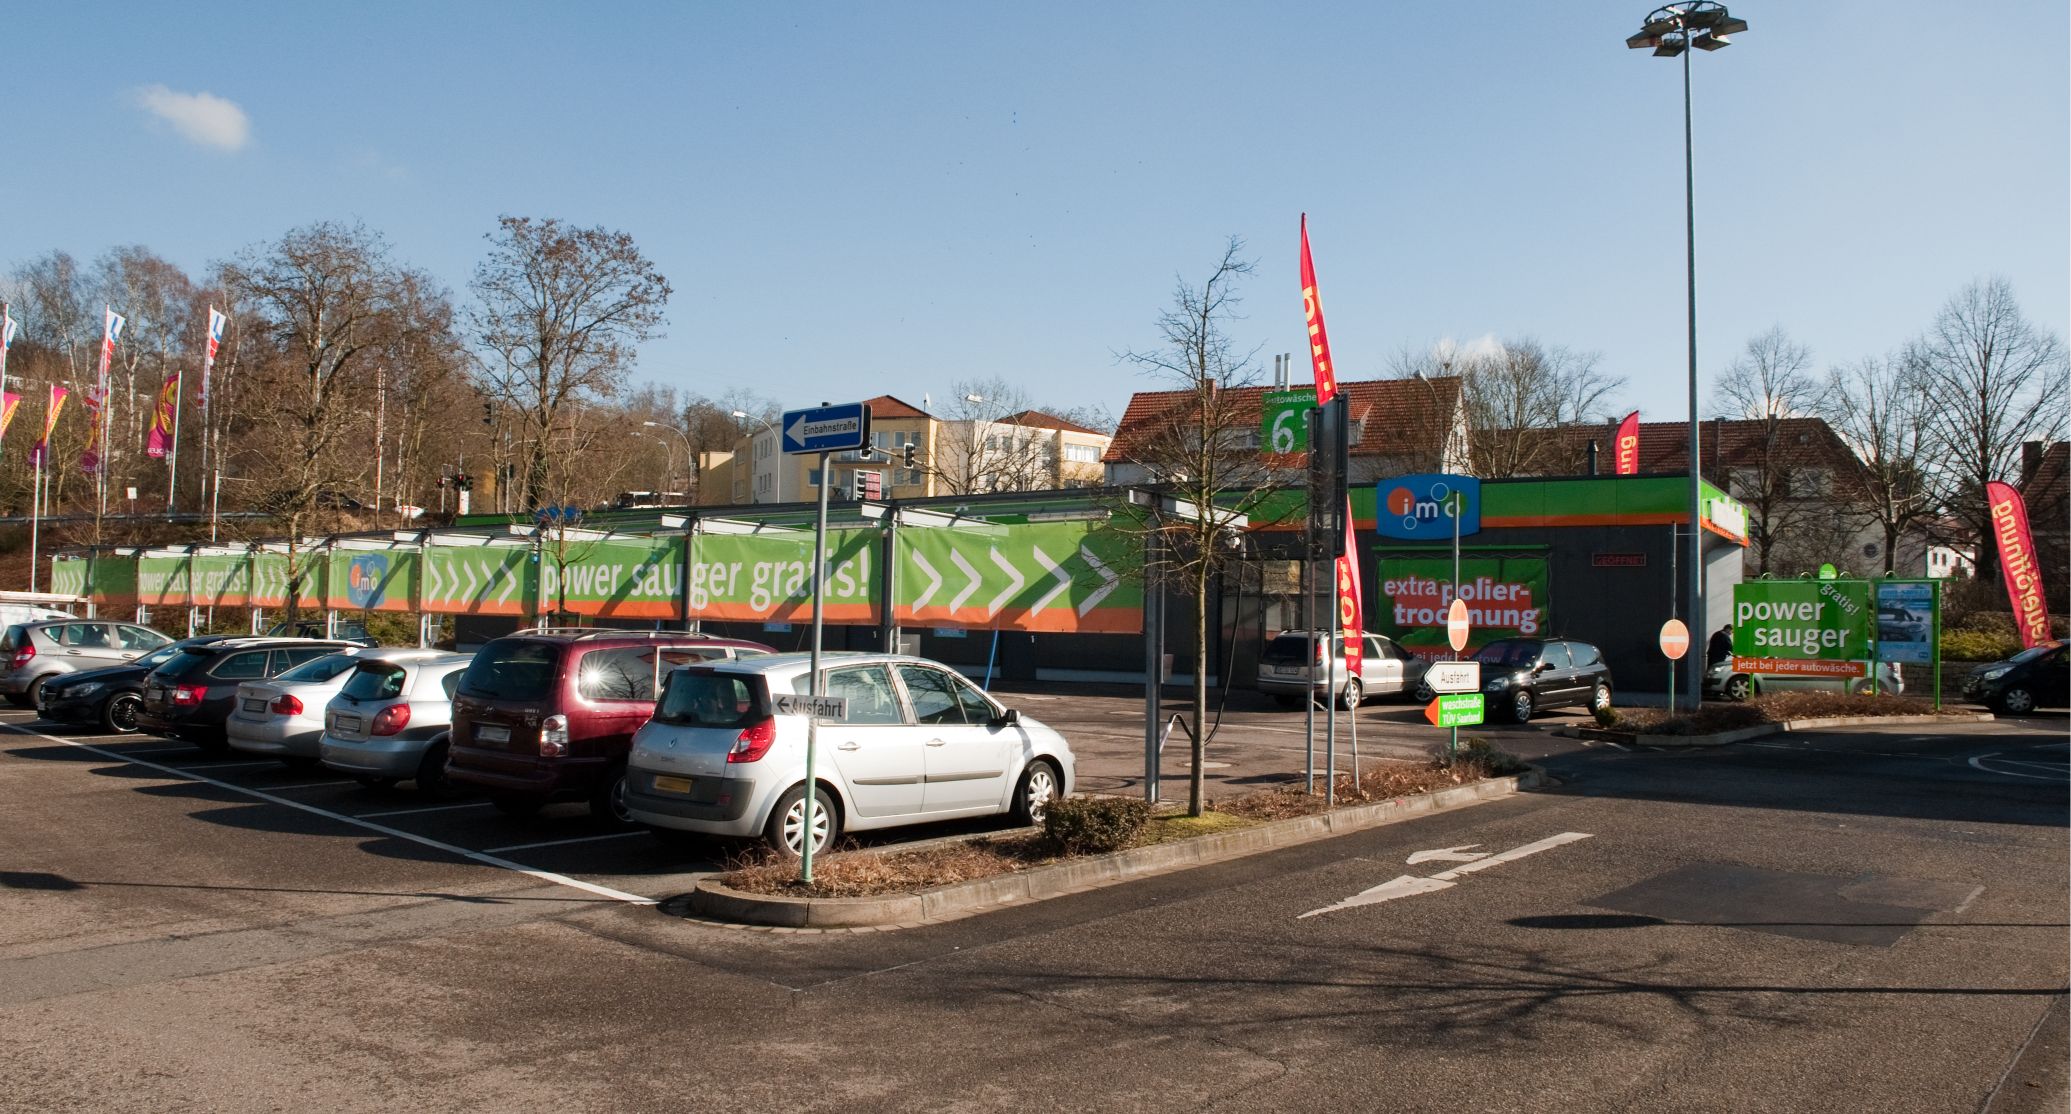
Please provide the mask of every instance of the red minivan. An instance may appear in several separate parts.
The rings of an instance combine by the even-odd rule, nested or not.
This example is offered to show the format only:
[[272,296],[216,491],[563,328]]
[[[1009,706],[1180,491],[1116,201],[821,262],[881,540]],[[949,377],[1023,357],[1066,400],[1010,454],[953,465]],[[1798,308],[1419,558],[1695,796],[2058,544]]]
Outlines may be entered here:
[[510,815],[528,815],[554,799],[587,799],[593,812],[627,819],[622,802],[623,777],[632,734],[650,719],[665,674],[681,665],[773,653],[763,644],[681,632],[647,632],[594,628],[532,628],[490,642],[477,653],[459,681],[454,700],[447,773],[453,782],[481,787],[500,810]]

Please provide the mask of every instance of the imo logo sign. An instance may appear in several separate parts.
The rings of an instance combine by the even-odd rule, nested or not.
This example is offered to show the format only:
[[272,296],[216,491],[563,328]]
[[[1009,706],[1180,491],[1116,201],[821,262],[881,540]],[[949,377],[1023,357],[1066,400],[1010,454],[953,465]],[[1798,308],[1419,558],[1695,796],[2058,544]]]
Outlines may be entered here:
[[389,566],[388,555],[379,553],[364,553],[355,556],[349,566],[347,576],[348,599],[354,607],[364,609],[373,608],[383,602]]
[[1459,515],[1458,532],[1462,537],[1480,532],[1480,481],[1473,477],[1448,474],[1422,474],[1381,481],[1376,485],[1377,502],[1376,529],[1380,536],[1405,540],[1433,541],[1450,539],[1454,532],[1453,514]]

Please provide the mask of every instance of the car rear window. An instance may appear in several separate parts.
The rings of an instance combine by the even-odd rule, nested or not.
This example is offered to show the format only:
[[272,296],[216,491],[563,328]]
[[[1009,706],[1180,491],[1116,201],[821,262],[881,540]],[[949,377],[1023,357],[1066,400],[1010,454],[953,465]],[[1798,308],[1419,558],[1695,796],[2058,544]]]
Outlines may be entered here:
[[762,701],[764,683],[759,676],[685,669],[672,672],[665,681],[663,697],[654,718],[665,723],[696,727],[732,728],[741,726],[757,717]]
[[1269,664],[1308,663],[1311,654],[1309,638],[1305,635],[1298,633],[1278,635],[1266,645],[1262,655],[1263,660]]
[[0,635],[0,645],[11,651],[20,648],[28,638],[27,632],[24,626],[17,624],[8,627],[4,633]]
[[355,659],[343,653],[332,653],[302,663],[279,674],[275,680],[292,683],[319,683],[331,680],[354,666]]
[[187,648],[155,669],[155,676],[167,679],[174,679],[186,676],[204,667],[212,659],[212,654],[206,648]]
[[505,700],[539,699],[550,695],[563,648],[550,643],[521,640],[494,640],[482,648],[462,676],[458,692],[469,696]]
[[253,650],[232,653],[224,656],[209,672],[212,677],[222,680],[241,680],[262,679],[267,676],[267,650]]
[[395,699],[401,695],[405,687],[406,673],[404,668],[393,663],[378,661],[361,661],[356,663],[354,672],[341,690],[342,695],[355,700],[375,701]]

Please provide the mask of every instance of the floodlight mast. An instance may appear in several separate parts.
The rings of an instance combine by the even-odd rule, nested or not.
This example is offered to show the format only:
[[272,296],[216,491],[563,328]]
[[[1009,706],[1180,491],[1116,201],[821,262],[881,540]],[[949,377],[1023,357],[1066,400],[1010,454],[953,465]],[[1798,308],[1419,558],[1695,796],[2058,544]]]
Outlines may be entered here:
[[[1656,8],[1648,14],[1641,30],[1625,41],[1631,49],[1652,48],[1655,57],[1683,57],[1688,337],[1688,550],[1684,599],[1695,631],[1708,629],[1704,593],[1699,421],[1697,411],[1696,288],[1694,254],[1694,185],[1690,61],[1691,49],[1713,51],[1730,44],[1729,36],[1748,30],[1747,21],[1731,16],[1726,6],[1713,0],[1685,0]],[[1689,674],[1687,689],[1693,711],[1702,699],[1703,657],[1687,654]]]

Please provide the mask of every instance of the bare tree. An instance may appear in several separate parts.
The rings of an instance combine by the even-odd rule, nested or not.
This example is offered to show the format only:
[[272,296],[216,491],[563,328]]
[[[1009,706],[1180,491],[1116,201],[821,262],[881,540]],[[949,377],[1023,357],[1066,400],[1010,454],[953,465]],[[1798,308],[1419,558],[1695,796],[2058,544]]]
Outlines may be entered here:
[[635,346],[656,336],[671,289],[669,283],[624,232],[567,226],[558,220],[504,216],[490,239],[490,255],[477,267],[471,287],[478,301],[471,320],[479,342],[493,354],[482,369],[494,392],[514,407],[530,440],[524,463],[524,507],[537,508],[549,497],[550,457],[566,409],[572,402],[608,399],[621,387],[636,357]]
[[[1752,444],[1736,453],[1724,485],[1747,508],[1749,539],[1755,554],[1756,574],[1775,572],[1788,557],[1833,550],[1827,528],[1836,518],[1835,483],[1848,484],[1853,477],[1833,475],[1832,463],[1819,453],[1828,446],[1800,442],[1799,435],[1806,433],[1795,420],[1818,414],[1824,401],[1825,384],[1814,377],[1811,351],[1777,326],[1749,340],[1739,358],[1718,378],[1714,390],[1714,405],[1730,418],[1755,424]],[[1794,536],[1807,533],[1819,533],[1817,541]]]
[[1577,351],[1527,338],[1462,346],[1445,341],[1424,352],[1405,351],[1394,359],[1392,371],[1399,377],[1459,377],[1468,435],[1468,457],[1473,474],[1485,478],[1539,475],[1572,470],[1568,447],[1556,431],[1563,425],[1606,419],[1603,412],[1607,398],[1624,380],[1603,374],[1598,353]]
[[1951,297],[1927,332],[1908,346],[1904,357],[1923,380],[1941,495],[1950,513],[1964,523],[1976,544],[1977,579],[1989,582],[1998,578],[1998,561],[1984,489],[1991,480],[2013,481],[2019,477],[2023,442],[2061,440],[2066,428],[2067,379],[2071,373],[2062,339],[2033,326],[2021,313],[2010,283],[2001,277],[1974,281]]
[[1883,573],[1888,576],[1896,572],[1897,551],[1903,538],[1931,511],[1931,492],[1926,481],[1930,466],[1929,397],[1917,368],[1903,360],[1871,358],[1831,371],[1823,409],[1827,421],[1862,463],[1860,477],[1863,512],[1882,533]]
[[103,449],[110,487],[131,484],[153,490],[161,477],[142,454],[145,432],[154,414],[162,383],[193,346],[194,283],[179,267],[143,247],[135,245],[113,249],[96,262],[95,285],[102,300],[128,319],[116,351],[113,372],[121,376],[121,388],[110,397],[112,442]]
[[1230,388],[1254,385],[1260,376],[1251,352],[1238,351],[1227,330],[1239,305],[1235,284],[1254,269],[1242,256],[1243,240],[1231,236],[1205,281],[1197,285],[1178,279],[1171,307],[1158,318],[1159,346],[1123,353],[1120,360],[1169,385],[1162,410],[1122,444],[1123,453],[1147,472],[1186,513],[1152,517],[1146,542],[1155,542],[1155,558],[1146,561],[1146,576],[1178,583],[1192,604],[1196,661],[1193,680],[1189,796],[1189,814],[1200,815],[1204,808],[1210,588],[1237,556],[1238,522],[1256,510],[1275,488],[1273,475],[1257,448],[1258,399]]

